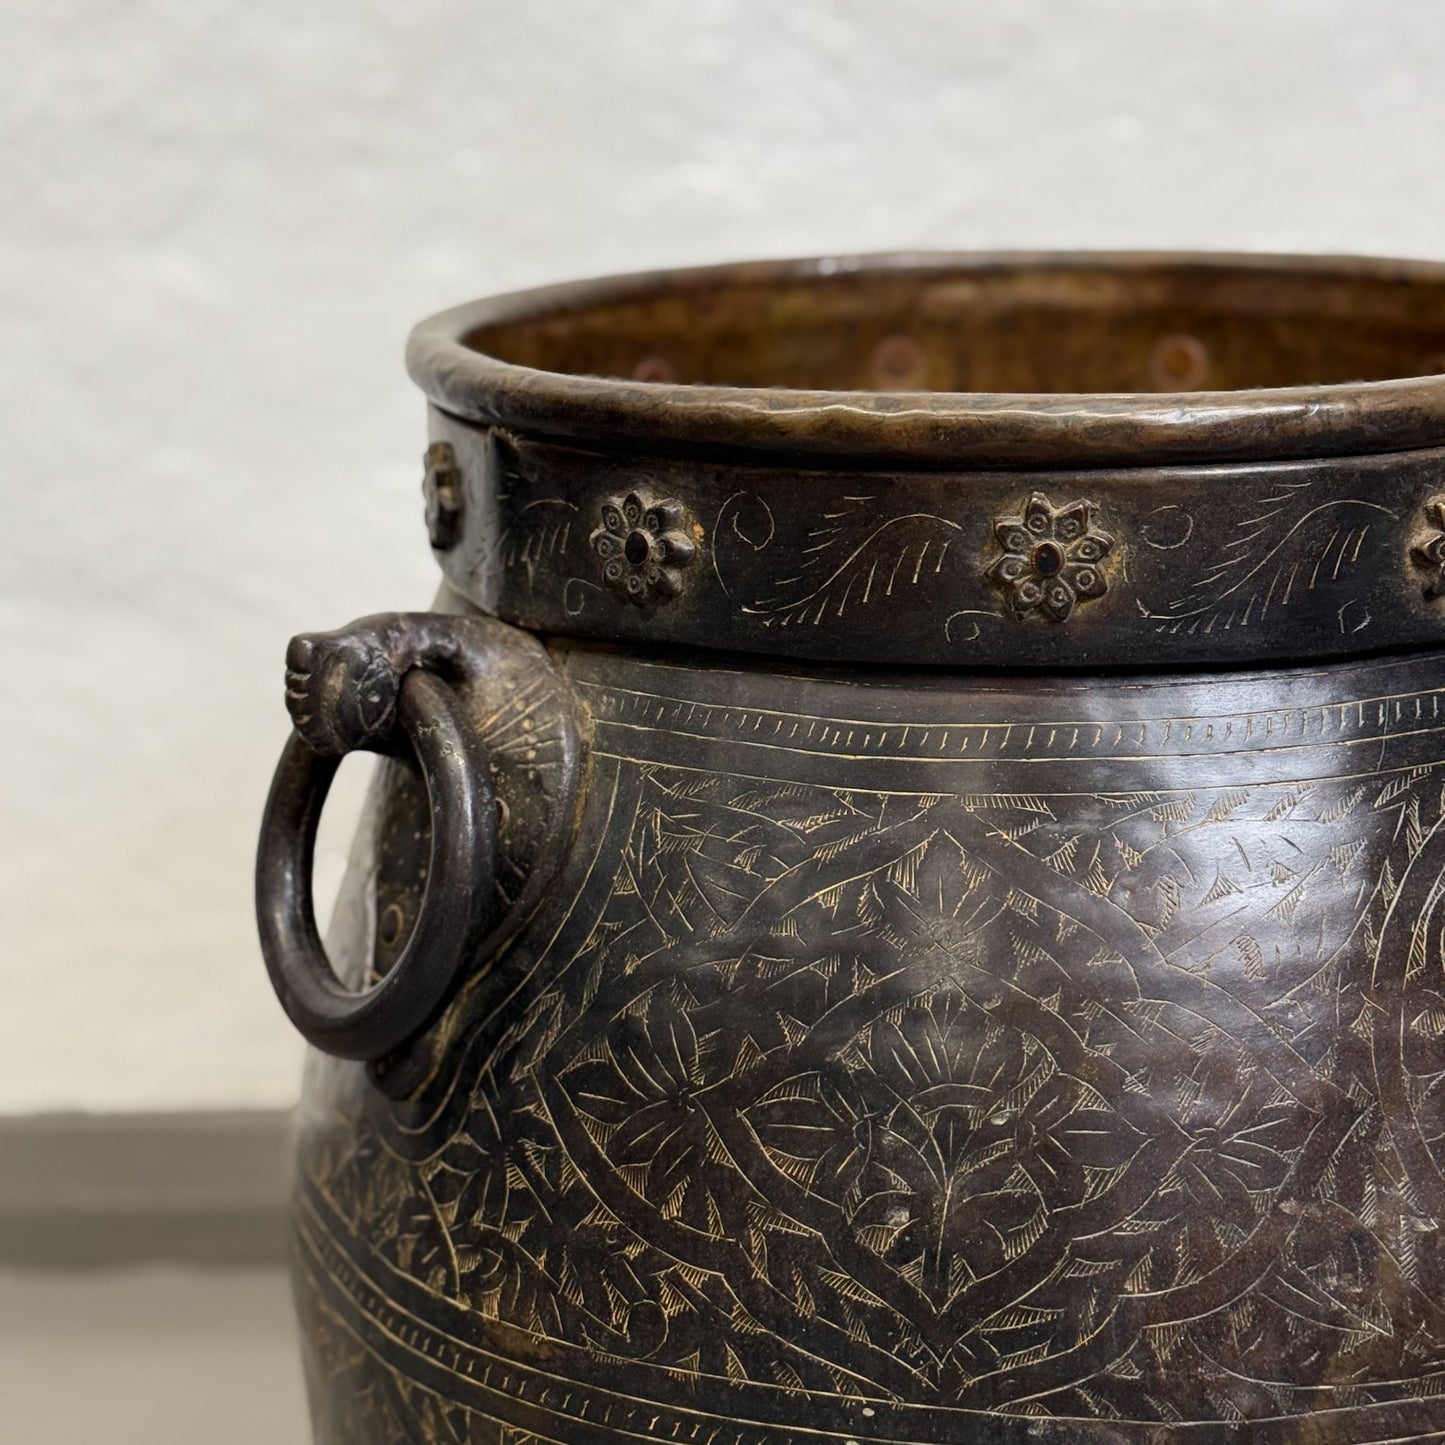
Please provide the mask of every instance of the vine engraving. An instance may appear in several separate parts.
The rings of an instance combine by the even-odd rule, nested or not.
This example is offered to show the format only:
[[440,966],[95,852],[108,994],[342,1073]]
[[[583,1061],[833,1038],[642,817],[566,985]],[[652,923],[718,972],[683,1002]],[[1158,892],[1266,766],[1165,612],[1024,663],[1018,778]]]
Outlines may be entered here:
[[[389,1360],[398,1329],[450,1372],[429,1385],[397,1363],[394,1438],[426,1440],[402,1409],[451,1419],[457,1441],[492,1441],[483,1417],[502,1410],[524,1439],[692,1438],[698,1410],[750,1443],[781,1445],[800,1421],[825,1438],[939,1442],[1108,1439],[1169,1442],[1203,1426],[1349,1445],[1445,1430],[1445,949],[1445,784],[1439,691],[1291,712],[1102,724],[876,725],[638,696],[653,727],[688,726],[776,764],[687,766],[635,756],[632,702],[602,685],[585,688],[610,801],[592,881],[507,1007],[477,1031],[459,1068],[456,1102],[413,1145],[363,1117],[311,1156],[306,1228],[317,1311],[338,1339],[358,1330],[352,1271],[380,1289],[370,1350]],[[832,753],[852,759],[933,758],[912,788],[849,786],[830,776]],[[479,1339],[511,1365],[469,1364]],[[1136,786],[1105,781],[1122,758]]]

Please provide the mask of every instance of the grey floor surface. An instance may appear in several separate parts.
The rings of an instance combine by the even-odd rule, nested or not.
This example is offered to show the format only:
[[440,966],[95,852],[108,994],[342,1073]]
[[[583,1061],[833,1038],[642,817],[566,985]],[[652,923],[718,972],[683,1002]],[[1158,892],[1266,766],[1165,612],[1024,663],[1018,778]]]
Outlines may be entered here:
[[159,1267],[63,1272],[0,1271],[0,1440],[50,1445],[305,1445],[309,1439],[287,1277],[281,1269],[200,1270]]

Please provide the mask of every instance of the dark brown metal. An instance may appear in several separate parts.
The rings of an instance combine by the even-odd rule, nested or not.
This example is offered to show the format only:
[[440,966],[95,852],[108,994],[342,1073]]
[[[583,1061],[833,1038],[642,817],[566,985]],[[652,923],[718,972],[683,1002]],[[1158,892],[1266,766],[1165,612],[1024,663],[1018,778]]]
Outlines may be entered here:
[[423,484],[429,540],[434,550],[445,551],[456,545],[461,535],[462,496],[460,483],[451,446],[445,442],[435,442],[427,449]]
[[470,964],[488,919],[495,840],[495,802],[465,714],[448,686],[437,677],[416,670],[402,681],[396,712],[398,729],[415,750],[431,805],[430,882],[417,915],[409,943],[393,968],[362,993],[354,993],[338,980],[323,952],[311,903],[312,857],[321,810],[340,759],[317,754],[298,730],[288,742],[274,780],[263,823],[256,884],[263,953],[277,994],[293,1023],[312,1045],[343,1058],[375,1059],[401,1046],[433,1020]]
[[[845,1445],[1374,1445],[1445,1437],[1445,603],[1445,379],[1408,373],[1445,347],[1445,269],[1404,263],[1232,258],[912,257],[775,264],[588,284],[478,304],[419,327],[410,353],[462,505],[437,614],[368,619],[292,655],[297,726],[321,749],[388,748],[329,943],[347,988],[398,969],[446,869],[427,865],[434,800],[399,746],[397,698],[434,683],[457,697],[458,752],[492,781],[507,885],[434,1013],[383,1056],[311,1070],[302,1120],[296,1267],[318,1440],[330,1445],[683,1442]],[[304,889],[292,878],[282,908],[294,930]],[[304,839],[316,806],[297,803],[289,827]]]
[[[477,959],[499,949],[535,904],[557,861],[549,852],[572,801],[580,752],[575,726],[540,647],[501,623],[439,614],[390,614],[362,619],[337,632],[299,636],[288,649],[287,699],[296,728],[277,769],[263,822],[256,877],[257,910],[267,968],[286,1012],[311,1044],[340,1057],[372,1060],[393,1090],[426,1071],[425,1045],[400,1054],[435,1019]],[[359,991],[337,977],[322,948],[311,904],[311,861],[320,814],[341,756],[359,749],[416,758],[422,787],[384,787],[406,799],[386,830],[406,864],[377,890],[379,956],[368,986]],[[499,809],[506,846],[498,850]]]
[[[437,414],[432,429],[451,438],[459,469],[488,505],[468,510],[464,541],[442,559],[450,585],[483,608],[529,630],[605,641],[703,648],[817,662],[1005,669],[1282,663],[1436,644],[1445,636],[1445,610],[1428,596],[1413,553],[1445,470],[1445,448],[1315,461],[1030,473],[819,470],[801,465],[586,452]],[[1086,500],[1113,545],[1103,561],[1104,592],[1086,598],[1061,627],[1042,609],[1014,607],[1012,589],[999,587],[997,522],[1021,515],[1036,492],[1057,505]],[[678,575],[679,591],[665,605],[638,607],[606,581],[591,541],[603,506],[643,488],[687,511],[698,560]]]
[[[915,469],[1128,467],[1358,455],[1439,445],[1445,421],[1445,380],[1434,361],[1445,348],[1445,266],[1434,263],[1337,257],[1141,254],[904,254],[809,259],[650,273],[560,285],[474,302],[421,322],[408,343],[410,372],[439,410],[459,418],[621,453],[750,456]],[[879,341],[907,333],[930,359],[929,391],[879,392],[872,364]],[[1182,333],[1208,351],[1210,392],[1160,391],[1155,359],[1160,340]],[[667,350],[672,381],[634,381],[637,360]]]
[[[530,629],[605,640],[654,641],[822,661],[1006,668],[1283,662],[1438,643],[1443,619],[1408,561],[1421,515],[1445,468],[1445,380],[1432,365],[1445,341],[1445,268],[1425,263],[1258,257],[904,255],[707,269],[557,287],[478,303],[422,323],[411,340],[410,368],[434,403],[432,429],[475,498],[443,563],[450,584],[482,608]],[[997,583],[994,519],[1018,514],[1032,493],[1093,500],[1116,540],[1100,594],[1061,628]],[[641,610],[598,575],[589,542],[599,507],[642,486],[688,512],[703,559],[674,603]],[[644,361],[667,355],[669,380]]]

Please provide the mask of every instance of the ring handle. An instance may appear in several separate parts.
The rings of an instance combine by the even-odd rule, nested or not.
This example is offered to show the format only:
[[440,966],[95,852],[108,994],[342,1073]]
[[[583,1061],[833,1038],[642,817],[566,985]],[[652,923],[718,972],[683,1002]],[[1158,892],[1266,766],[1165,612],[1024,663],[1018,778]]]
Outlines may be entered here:
[[416,666],[401,677],[394,723],[415,754],[427,791],[431,813],[431,852],[424,895],[410,940],[393,968],[366,990],[354,993],[340,981],[327,958],[316,923],[312,897],[313,856],[321,811],[344,749],[322,756],[295,730],[284,747],[266,804],[257,859],[256,906],[263,954],[275,991],[297,1030],[316,1048],[341,1058],[377,1060],[419,1034],[445,1005],[488,927],[495,871],[497,808],[482,750],[457,691],[438,674]]

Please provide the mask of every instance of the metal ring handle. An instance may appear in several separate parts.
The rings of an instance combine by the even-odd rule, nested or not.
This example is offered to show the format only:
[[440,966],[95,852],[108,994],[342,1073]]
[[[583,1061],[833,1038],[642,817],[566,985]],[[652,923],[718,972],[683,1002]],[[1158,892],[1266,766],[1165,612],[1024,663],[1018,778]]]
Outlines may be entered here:
[[294,731],[284,748],[266,804],[257,859],[256,906],[263,954],[275,991],[295,1027],[315,1047],[338,1057],[371,1060],[389,1053],[424,1029],[446,1002],[490,919],[496,840],[496,804],[472,726],[455,691],[437,675],[415,668],[402,678],[396,718],[420,765],[431,808],[431,855],[424,895],[410,940],[393,968],[371,988],[355,993],[340,982],[326,956],[315,919],[311,892],[313,855],[321,811],[341,758],[320,756]]

